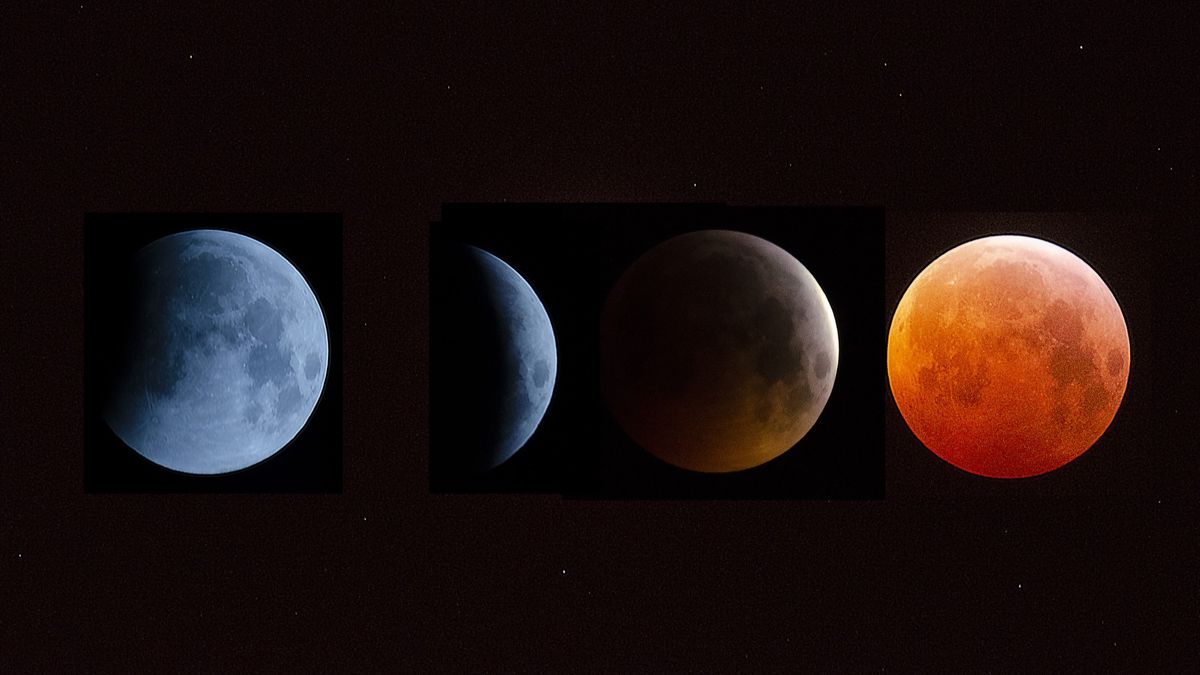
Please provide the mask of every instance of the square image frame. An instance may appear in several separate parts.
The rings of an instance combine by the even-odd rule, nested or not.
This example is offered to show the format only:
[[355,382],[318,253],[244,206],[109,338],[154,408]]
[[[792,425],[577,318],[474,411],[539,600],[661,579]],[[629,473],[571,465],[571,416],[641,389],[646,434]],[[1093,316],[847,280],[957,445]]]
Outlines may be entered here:
[[[341,493],[342,487],[343,356],[342,351],[342,216],[334,213],[87,213],[84,218],[84,323],[85,353],[84,382],[84,491],[90,493]],[[106,411],[120,387],[125,387],[139,355],[123,358],[139,333],[131,316],[137,254],[150,244],[170,235],[196,230],[222,230],[249,237],[277,252],[299,272],[316,298],[324,319],[329,344],[325,377],[314,406],[297,433],[272,454],[239,469],[220,473],[196,473],[170,469],[147,458],[127,444],[106,420]],[[137,371],[155,373],[166,383],[158,396],[184,404],[176,409],[186,409],[188,399],[177,399],[176,384],[206,362],[193,358],[204,349],[219,352],[230,345],[251,349],[260,332],[273,330],[250,325],[256,317],[237,307],[227,335],[189,334],[174,327],[166,329],[171,341],[161,363]],[[183,278],[217,307],[223,297],[221,289],[212,289],[199,275]],[[247,373],[264,382],[291,376],[282,371],[285,361],[252,373],[247,357]]]
[[998,235],[1014,235],[1043,240],[1072,254],[1099,277],[1118,304],[1127,332],[1129,352],[1125,389],[1102,434],[1067,463],[1040,474],[1016,478],[989,478],[952,465],[927,448],[910,428],[889,386],[885,416],[889,499],[903,501],[942,500],[1021,503],[1020,508],[1032,508],[1021,500],[1091,500],[1184,498],[1192,494],[1199,474],[1191,452],[1194,422],[1185,421],[1192,388],[1187,377],[1179,377],[1180,365],[1176,357],[1191,331],[1164,329],[1177,313],[1170,303],[1194,282],[1195,258],[1186,253],[1195,247],[1189,230],[1162,213],[1130,211],[1042,212],[889,210],[886,217],[887,305],[889,328],[897,307],[917,277],[939,257],[969,242]]

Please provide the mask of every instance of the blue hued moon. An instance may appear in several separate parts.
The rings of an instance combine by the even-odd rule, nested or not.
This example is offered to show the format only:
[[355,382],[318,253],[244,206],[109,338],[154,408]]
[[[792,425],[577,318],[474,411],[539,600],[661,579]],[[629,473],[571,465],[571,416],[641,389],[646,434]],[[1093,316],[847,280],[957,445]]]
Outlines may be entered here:
[[116,380],[103,417],[118,437],[143,457],[165,468],[191,474],[219,474],[243,469],[271,457],[292,440],[306,424],[322,392],[329,362],[329,342],[324,316],[313,291],[298,270],[278,252],[251,238],[227,231],[196,230],[169,235],[144,247],[135,258],[132,337],[121,377]]
[[495,255],[474,247],[454,245],[440,260],[442,285],[434,289],[438,300],[435,310],[433,356],[434,404],[439,411],[452,410],[433,424],[433,439],[440,451],[439,461],[459,472],[477,472],[496,467],[511,458],[534,434],[549,406],[557,374],[557,347],[548,311],[524,277]]

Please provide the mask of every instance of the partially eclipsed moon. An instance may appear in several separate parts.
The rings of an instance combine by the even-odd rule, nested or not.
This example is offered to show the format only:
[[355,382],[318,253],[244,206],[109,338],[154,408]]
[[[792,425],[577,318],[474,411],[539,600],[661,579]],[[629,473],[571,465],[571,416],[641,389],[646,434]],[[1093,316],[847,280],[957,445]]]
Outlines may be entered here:
[[1051,471],[1077,458],[1096,442],[1113,420],[1126,388],[1130,361],[1129,339],[1122,312],[1105,283],[1085,262],[1061,247],[1029,236],[991,236],[962,244],[939,257],[917,276],[902,298],[891,323],[888,345],[888,374],[895,401],[906,422],[923,444],[944,460],[970,473],[999,478],[1029,477]]
[[812,428],[830,396],[838,364],[838,338],[832,310],[819,284],[802,264],[786,251],[760,238],[737,232],[714,230],[686,234],[664,242],[637,260],[619,281],[607,300],[602,319],[603,392],[617,421],[636,442],[660,458],[679,467],[704,472],[730,472],[758,466],[786,452]]
[[254,239],[227,231],[199,230],[170,235],[145,246],[136,257],[133,339],[126,347],[125,364],[105,408],[105,419],[118,437],[145,458],[168,469],[193,474],[218,474],[246,468],[275,454],[299,433],[317,404],[328,369],[329,343],[323,314],[314,294],[300,273],[283,256]]
[[557,377],[557,346],[549,314],[529,282],[504,261],[483,249],[455,244],[435,247],[431,262],[431,406],[437,414],[431,418],[431,434],[436,440],[435,471],[463,476],[486,471],[508,461],[530,440],[548,410]]

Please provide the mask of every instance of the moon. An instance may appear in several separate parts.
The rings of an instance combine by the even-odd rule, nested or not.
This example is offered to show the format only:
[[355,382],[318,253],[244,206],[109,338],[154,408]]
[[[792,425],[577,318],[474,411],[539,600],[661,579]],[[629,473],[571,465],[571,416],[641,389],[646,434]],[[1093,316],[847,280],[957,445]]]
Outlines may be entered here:
[[642,447],[672,465],[697,472],[718,473],[738,471],[766,463],[793,447],[814,426],[832,391],[839,358],[838,336],[832,308],[818,282],[796,258],[778,246],[749,234],[724,230],[705,230],[675,237],[648,251],[625,272],[609,295],[602,316],[602,382],[605,398],[618,424]]
[[557,375],[557,348],[553,328],[545,307],[526,279],[497,256],[476,247],[451,244],[437,249],[433,267],[431,317],[432,440],[439,465],[462,475],[484,472],[509,460],[534,434],[549,407]]
[[328,369],[329,345],[325,319],[316,297],[298,270],[276,251],[249,237],[227,231],[197,230],[170,235],[152,242],[137,253],[134,264],[133,320],[122,369],[105,407],[104,418],[116,435],[143,457],[167,469],[190,474],[219,474],[247,468],[275,454],[299,433],[317,404]]
[[1125,392],[1130,364],[1130,344],[1122,311],[1107,285],[1087,263],[1056,244],[1026,236],[989,236],[964,243],[939,257],[919,274],[902,297],[891,324],[888,343],[888,375],[895,401],[908,426],[926,447],[953,466],[978,475],[1000,478],[1030,477],[1052,471],[1077,458],[1096,442],[1112,422]]

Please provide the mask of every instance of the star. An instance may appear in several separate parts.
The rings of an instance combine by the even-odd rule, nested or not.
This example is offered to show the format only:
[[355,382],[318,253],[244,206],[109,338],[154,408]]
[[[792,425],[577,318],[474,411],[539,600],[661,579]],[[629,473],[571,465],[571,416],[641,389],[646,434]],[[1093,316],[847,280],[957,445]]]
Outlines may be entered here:
[[192,60],[194,58],[194,54],[189,54],[188,57],[189,60]]

